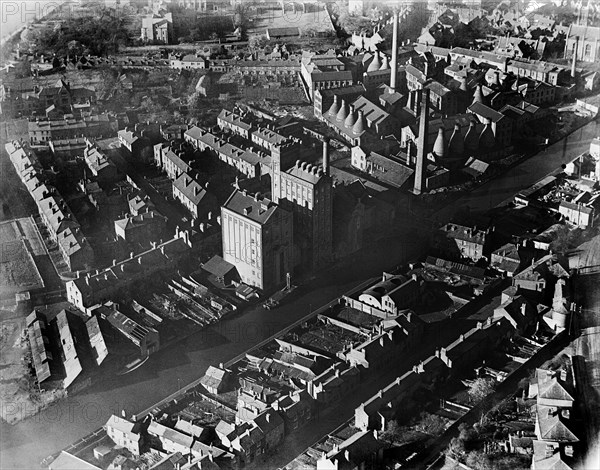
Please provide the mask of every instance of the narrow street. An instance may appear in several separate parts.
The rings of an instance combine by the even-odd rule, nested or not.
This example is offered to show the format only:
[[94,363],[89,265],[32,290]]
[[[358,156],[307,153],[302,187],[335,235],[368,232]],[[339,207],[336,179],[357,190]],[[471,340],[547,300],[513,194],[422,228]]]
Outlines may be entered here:
[[[358,259],[335,274],[314,284],[314,291],[306,291],[295,300],[277,309],[268,311],[258,306],[234,315],[213,326],[194,335],[151,358],[145,366],[126,376],[117,376],[104,382],[100,387],[73,395],[33,417],[13,426],[0,422],[0,443],[2,447],[2,467],[36,469],[42,459],[102,426],[113,412],[119,414],[123,410],[133,413],[152,405],[177,390],[180,384],[187,384],[201,376],[209,365],[230,360],[307,314],[312,306],[323,305],[363,282],[366,277],[380,275],[381,269],[393,269],[399,262],[391,246],[382,246],[368,258]],[[600,125],[595,121],[505,174],[465,196],[454,206],[440,211],[436,217],[440,220],[452,212],[457,205],[468,205],[475,210],[489,208],[501,202],[516,192],[534,183],[567,160],[587,149],[592,138],[598,135]],[[338,409],[323,415],[323,430],[335,423],[326,417],[336,416],[337,424],[343,417]],[[403,253],[409,260],[419,256],[419,243],[406,246]],[[20,403],[2,403],[1,406],[10,407],[11,412],[20,413]],[[311,444],[309,437],[313,438],[317,435],[312,429],[300,442]],[[11,184],[20,184],[16,175],[10,175]],[[287,449],[287,456],[297,448]]]

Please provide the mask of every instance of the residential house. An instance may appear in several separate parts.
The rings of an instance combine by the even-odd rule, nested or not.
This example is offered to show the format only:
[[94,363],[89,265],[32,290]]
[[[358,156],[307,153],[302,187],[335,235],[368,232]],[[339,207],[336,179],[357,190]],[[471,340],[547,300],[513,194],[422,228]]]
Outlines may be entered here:
[[152,158],[153,153],[151,148],[151,144],[149,139],[143,135],[140,135],[137,131],[127,128],[118,131],[118,139],[122,147],[128,150],[129,154],[135,159],[145,162],[149,162]]
[[173,198],[181,202],[191,214],[194,219],[202,219],[211,211],[218,207],[216,197],[207,189],[207,185],[202,185],[198,180],[194,178],[188,173],[181,173],[178,178],[173,181]]
[[57,241],[59,249],[70,271],[89,270],[94,264],[94,253],[86,237],[84,236],[79,227],[67,227],[57,235]]
[[83,152],[84,161],[92,174],[101,185],[109,184],[115,182],[118,177],[118,171],[115,165],[108,159],[106,155],[94,142],[89,139],[86,139],[86,146]]
[[416,276],[410,278],[400,275],[394,275],[383,273],[383,279],[362,292],[359,296],[359,301],[372,306],[382,311],[392,314],[396,314],[400,311],[410,307],[420,297],[420,289],[419,282]]
[[519,254],[518,246],[511,243],[507,243],[491,253],[491,267],[501,272],[506,274],[506,276],[511,277],[518,271],[521,263],[521,257]]
[[583,204],[579,202],[573,202],[561,200],[558,211],[570,224],[584,228],[593,225],[594,215],[594,206]]
[[481,229],[475,226],[469,226],[452,223],[448,223],[441,228],[437,238],[437,248],[448,255],[459,258],[468,258],[475,262],[479,261],[483,257],[488,256],[488,250],[490,242],[491,229]]
[[123,447],[130,451],[133,455],[138,456],[142,454],[145,450],[144,446],[145,442],[144,435],[142,431],[141,423],[133,422],[123,417],[112,415],[104,426],[108,436],[109,436],[116,445]]
[[149,246],[151,242],[161,239],[166,234],[167,218],[163,216],[155,210],[149,210],[146,212],[141,212],[136,215],[128,215],[121,219],[115,220],[114,227],[116,236],[129,243],[145,247]]
[[217,367],[210,365],[205,374],[200,380],[200,384],[205,387],[208,392],[217,395],[226,391],[228,391],[231,385],[231,372],[220,367]]

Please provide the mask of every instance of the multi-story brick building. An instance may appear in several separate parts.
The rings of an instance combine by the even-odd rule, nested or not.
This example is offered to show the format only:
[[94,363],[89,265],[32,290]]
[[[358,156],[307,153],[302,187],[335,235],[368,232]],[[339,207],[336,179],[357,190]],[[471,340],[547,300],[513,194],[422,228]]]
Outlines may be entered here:
[[294,266],[293,239],[293,216],[291,212],[281,207],[273,201],[262,197],[258,194],[252,196],[243,191],[235,190],[222,207],[221,212],[221,220],[223,244],[223,259],[237,267],[241,280],[245,283],[263,290],[269,290],[284,283],[287,273],[291,273]]
[[271,189],[273,201],[280,204],[293,212],[294,216],[294,224],[297,229],[294,233],[294,243],[299,252],[298,262],[307,267],[314,268],[321,266],[331,259],[332,251],[332,180],[329,174],[329,151],[328,142],[323,142],[323,163],[321,167],[297,160],[295,164],[290,165],[282,154],[286,152],[286,147],[274,147],[272,154],[272,160]]

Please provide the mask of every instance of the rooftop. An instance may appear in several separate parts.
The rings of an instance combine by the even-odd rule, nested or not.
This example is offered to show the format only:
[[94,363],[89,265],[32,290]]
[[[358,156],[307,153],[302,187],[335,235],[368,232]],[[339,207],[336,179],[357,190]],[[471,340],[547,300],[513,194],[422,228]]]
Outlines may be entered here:
[[223,208],[233,212],[250,220],[264,225],[277,210],[283,210],[276,204],[266,198],[262,198],[257,194],[254,196],[248,195],[245,191],[235,190],[226,202],[224,203]]

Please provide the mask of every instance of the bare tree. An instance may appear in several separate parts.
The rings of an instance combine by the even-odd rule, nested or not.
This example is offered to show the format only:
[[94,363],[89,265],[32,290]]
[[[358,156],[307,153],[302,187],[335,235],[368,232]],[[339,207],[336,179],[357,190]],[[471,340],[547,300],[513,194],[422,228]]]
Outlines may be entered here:
[[481,408],[481,413],[480,424],[482,423],[485,415],[485,409],[488,407],[490,396],[495,390],[496,385],[494,380],[490,378],[477,378],[469,385],[468,393],[471,399],[474,404],[479,404]]

